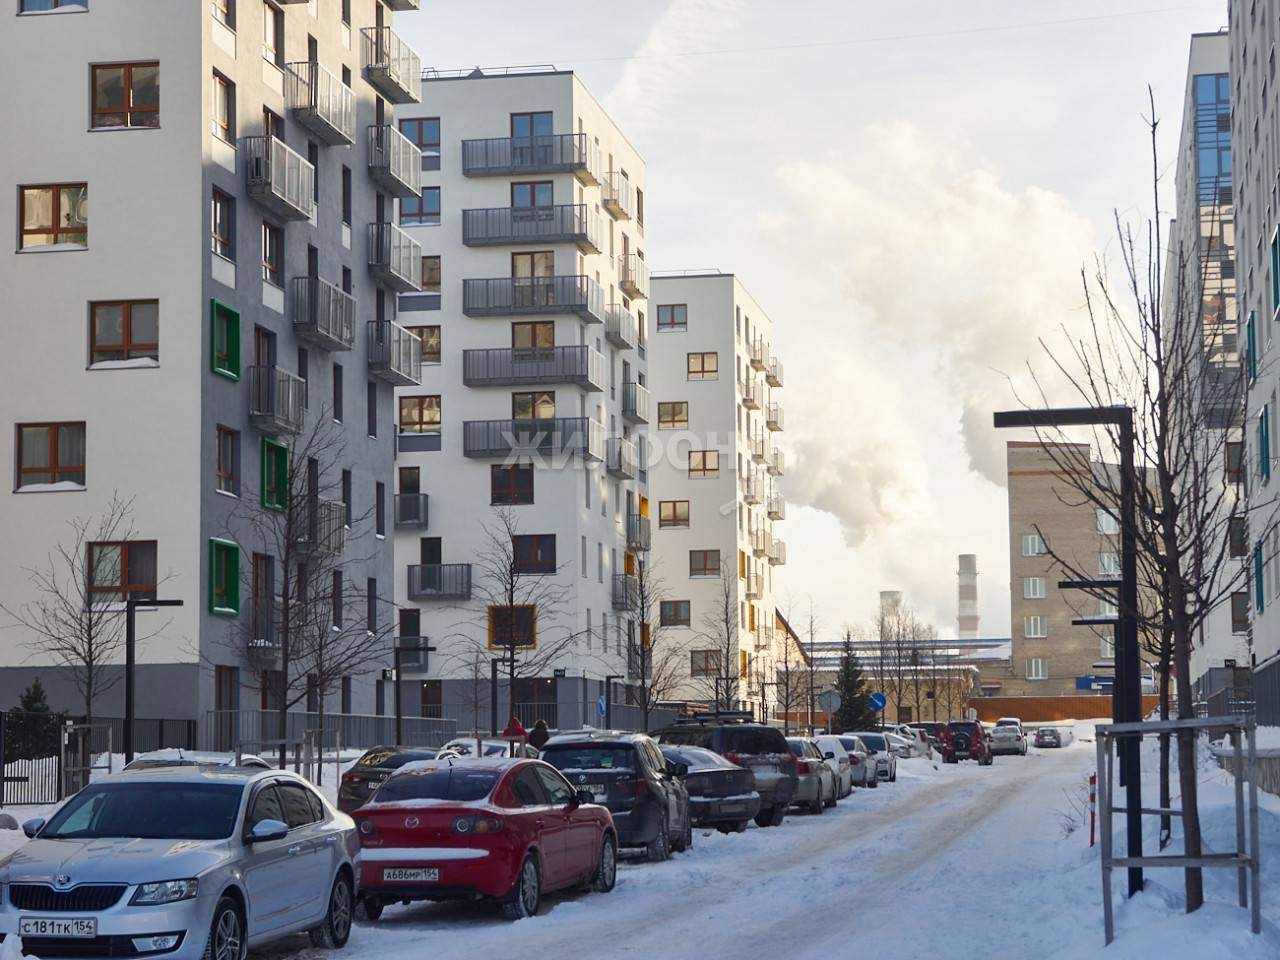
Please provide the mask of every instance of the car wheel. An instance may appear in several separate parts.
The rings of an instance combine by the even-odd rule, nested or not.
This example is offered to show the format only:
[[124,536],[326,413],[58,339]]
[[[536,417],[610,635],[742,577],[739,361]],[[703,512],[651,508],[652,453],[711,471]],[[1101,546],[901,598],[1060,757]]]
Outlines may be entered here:
[[536,858],[533,854],[528,854],[523,861],[519,874],[511,892],[501,905],[502,915],[508,919],[515,920],[535,916],[540,904],[541,891],[540,886],[540,874]]
[[839,788],[837,784],[833,783],[833,788],[826,804],[827,808],[832,808],[836,807],[839,799],[838,794]]
[[360,899],[357,906],[357,918],[372,921],[377,921],[382,914],[385,906],[381,900],[367,896]]
[[749,821],[745,820],[737,821],[732,827],[733,832],[740,833],[744,833],[748,830]]
[[617,858],[616,845],[613,836],[607,834],[602,841],[601,850],[597,869],[591,882],[591,889],[596,892],[603,893],[609,892],[614,888],[616,881]]
[[646,859],[650,862],[660,862],[669,859],[670,855],[669,821],[664,813],[658,832],[646,849]]
[[878,787],[879,780],[877,775],[876,777],[871,779],[868,784],[870,788],[874,789]]
[[889,779],[890,782],[896,782],[896,765],[893,770]]
[[237,903],[231,897],[221,897],[214,912],[209,936],[202,960],[242,960],[245,954],[246,939],[243,919]]
[[682,850],[687,851],[693,847],[694,843],[694,832],[691,820],[686,817],[686,823],[684,839]]
[[345,872],[340,872],[333,885],[325,918],[321,924],[308,932],[313,946],[328,949],[339,949],[345,946],[349,938],[353,919],[353,899],[351,882]]

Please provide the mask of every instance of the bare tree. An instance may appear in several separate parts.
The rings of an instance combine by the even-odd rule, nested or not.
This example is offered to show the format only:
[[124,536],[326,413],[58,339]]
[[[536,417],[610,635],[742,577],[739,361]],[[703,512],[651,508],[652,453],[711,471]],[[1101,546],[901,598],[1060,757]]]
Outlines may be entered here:
[[730,710],[736,706],[740,689],[739,650],[740,613],[738,603],[737,573],[729,562],[722,558],[713,607],[703,616],[699,639],[711,646],[705,648],[709,655],[703,675],[691,678],[701,694],[714,703],[717,709]]
[[786,617],[775,665],[776,679],[776,701],[778,709],[783,715],[784,733],[790,733],[791,714],[800,712],[810,684],[804,674],[809,661],[801,647],[799,640],[790,627],[790,617]]
[[662,604],[668,600],[664,584],[656,569],[656,562],[641,557],[636,560],[635,575],[624,579],[622,589],[627,591],[627,602],[634,619],[634,626],[628,633],[628,673],[634,694],[641,709],[644,730],[649,731],[651,713],[657,705],[669,699],[682,680],[687,655],[683,646],[668,641],[667,628],[662,616]]

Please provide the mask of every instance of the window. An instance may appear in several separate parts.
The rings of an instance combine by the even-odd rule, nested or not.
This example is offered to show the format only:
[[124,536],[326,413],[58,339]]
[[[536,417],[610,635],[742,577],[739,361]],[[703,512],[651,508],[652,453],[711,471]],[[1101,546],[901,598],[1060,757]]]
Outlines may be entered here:
[[137,360],[149,360],[158,362],[158,300],[99,302],[90,304],[90,364]]
[[1104,508],[1097,508],[1096,512],[1097,518],[1097,533],[1104,535],[1114,535],[1119,533],[1120,529],[1118,519],[1108,510]]
[[283,64],[284,38],[284,23],[283,12],[264,0],[263,5],[263,14],[264,22],[263,31],[262,54],[263,58],[278,65]]
[[[377,582],[375,578],[366,578],[366,596],[365,600],[366,612],[366,632],[371,635],[376,635],[378,631],[378,601]],[[344,692],[349,705],[350,691],[350,677],[344,677]]]
[[1231,558],[1245,558],[1248,554],[1248,527],[1246,518],[1242,516],[1232,516],[1229,521],[1229,550]]
[[706,479],[719,477],[719,451],[715,450],[695,451],[690,450],[689,454],[688,467],[688,477],[692,479],[701,478]]
[[331,578],[330,600],[331,610],[331,621],[334,628],[341,628],[343,624],[345,600],[345,593],[341,570],[333,570]]
[[88,0],[20,0],[19,8],[21,13],[32,12],[39,12],[67,7],[77,7],[87,10]]
[[1099,598],[1099,616],[1104,618],[1113,619],[1118,617],[1118,605],[1114,600]]
[[533,504],[534,500],[534,472],[532,463],[497,465],[491,466],[491,505],[501,505]]
[[251,606],[252,631],[250,639],[256,644],[269,645],[273,639],[273,630],[274,558],[266,554],[256,553],[252,555],[251,566],[252,575]]
[[1038,533],[1022,534],[1022,556],[1027,557],[1043,556],[1046,552],[1044,541]]
[[422,292],[427,293],[440,294],[442,277],[441,259],[440,255],[422,256]]
[[229,428],[219,425],[216,429],[215,489],[220,492],[239,496],[239,448],[240,436],[238,432]]
[[283,287],[283,229],[279,227],[264,221],[262,227],[262,279],[278,287]]
[[72,183],[20,187],[20,250],[51,246],[87,247],[87,183]]
[[380,481],[375,483],[375,534],[378,536],[386,536],[386,527],[385,516],[386,512],[385,485]]
[[17,464],[16,489],[59,484],[68,484],[83,487],[86,481],[86,425],[82,422],[19,424],[16,429]]
[[344,507],[344,525],[350,530],[353,520],[353,489],[352,474],[350,470],[342,469],[340,477],[341,500]]
[[341,15],[342,23],[349,25],[351,24],[351,0],[342,0],[341,7]]
[[1257,337],[1255,311],[1250,311],[1246,327],[1246,372],[1249,383],[1256,381],[1258,372],[1257,353]]
[[407,327],[408,332],[419,338],[421,345],[421,358],[423,363],[441,363],[441,347],[442,341],[440,325],[432,326],[423,326]]
[[372,438],[376,438],[378,434],[378,394],[376,382],[370,380],[367,384],[366,405],[367,435]]
[[229,144],[235,144],[235,84],[216,71],[212,75],[212,96],[211,131],[214,136]]
[[342,366],[335,362],[332,366],[332,418],[337,422],[342,422],[344,414],[344,376]]
[[211,369],[215,373],[237,381],[240,376],[240,317],[238,312],[215,300],[211,300]]
[[234,198],[216,189],[212,190],[211,205],[211,248],[213,253],[234,262],[235,256],[234,231]]
[[441,187],[423,187],[421,197],[402,198],[400,202],[400,225],[439,225],[441,221]]
[[92,66],[92,88],[93,92],[91,122],[92,128],[159,127],[159,62],[143,63]]
[[129,599],[154,599],[157,591],[157,546],[155,541],[92,542],[88,546],[88,573],[91,600],[95,601],[123,602]]
[[512,393],[512,419],[517,420],[543,420],[555,418],[555,393],[551,391],[539,391],[526,393]]
[[1226,441],[1224,445],[1225,457],[1225,467],[1226,479],[1230,482],[1237,482],[1242,479],[1244,448],[1244,443],[1240,441]]
[[532,648],[536,647],[536,607],[532,605],[518,605],[514,606],[494,605],[488,607],[488,640],[490,648],[501,647],[521,647]]
[[1244,590],[1231,593],[1232,633],[1248,633],[1250,621],[1248,593]]
[[637,224],[642,230],[644,225],[644,193],[642,189],[637,188],[635,192],[636,196],[635,211],[635,215]]
[[676,600],[672,601],[662,600],[660,604],[660,624],[664,626],[679,626],[688,627],[691,623],[691,603],[687,600]]
[[1118,577],[1121,575],[1119,554],[1112,552],[1108,552],[1104,551],[1099,554],[1099,575],[1105,577]]
[[675,402],[659,402],[658,407],[658,429],[688,429],[688,404],[685,400]]
[[659,528],[677,528],[689,526],[689,501],[685,500],[678,501],[659,501]]
[[555,345],[555,325],[553,321],[537,321],[535,322],[515,322],[511,324],[511,338],[513,350],[522,351],[542,350],[551,351]]
[[261,501],[264,508],[282,511],[287,508],[289,496],[289,451],[286,445],[264,436],[261,448]]
[[234,11],[235,13],[235,0],[211,0],[211,11],[214,19],[222,23],[229,28],[234,30],[235,22]]
[[1045,626],[1045,617],[1037,615],[1035,616],[1029,616],[1024,618],[1024,637],[1029,638],[1042,638],[1046,637]]
[[520,574],[536,574],[555,573],[556,569],[555,535],[551,534],[541,535],[512,535],[512,552],[514,572]]
[[343,166],[341,174],[341,186],[342,222],[348,226],[352,223],[353,200],[352,187],[352,173],[349,167]]
[[551,209],[554,205],[554,187],[552,181],[536,181],[511,183],[510,191],[512,214],[512,219],[525,221],[547,219],[551,217]]
[[1048,680],[1047,659],[1043,658],[1031,658],[1026,661],[1026,678],[1029,680]]
[[657,328],[660,332],[666,330],[687,330],[687,304],[657,305]]
[[718,379],[718,354],[715,352],[687,353],[687,379],[691,381],[700,380],[713,380]]
[[423,158],[423,170],[439,169],[441,127],[439,118],[416,118],[399,120],[399,131],[408,139],[420,148]]
[[[511,136],[514,141],[525,141],[542,140],[553,136],[553,114],[547,110],[543,112],[527,112],[511,114]],[[531,151],[531,147],[525,143],[513,144],[513,152]],[[528,156],[527,152],[521,156]]]
[[708,550],[689,550],[689,577],[704,577],[719,576],[720,570],[720,552],[717,548]]
[[717,677],[720,673],[720,658],[718,650],[690,650],[690,676],[695,677]]
[[1259,415],[1257,423],[1257,441],[1259,476],[1264,481],[1269,480],[1271,469],[1269,430],[1270,416],[1269,418],[1270,405],[1266,404]]
[[441,400],[439,395],[433,396],[405,396],[399,398],[399,428],[402,433],[439,433],[441,429]]
[[1023,579],[1024,593],[1024,599],[1044,599],[1046,594],[1046,581],[1044,577],[1028,577]]

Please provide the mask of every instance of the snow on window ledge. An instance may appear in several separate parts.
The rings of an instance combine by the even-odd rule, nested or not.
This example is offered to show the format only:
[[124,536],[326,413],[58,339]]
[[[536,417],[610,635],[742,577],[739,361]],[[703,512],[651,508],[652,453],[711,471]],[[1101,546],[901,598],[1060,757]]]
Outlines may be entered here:
[[86,368],[90,370],[140,369],[159,368],[160,364],[157,359],[144,357],[123,360],[105,361],[99,361],[91,364]]
[[14,491],[21,494],[30,493],[86,491],[87,487],[83,484],[67,481],[52,483],[35,483],[23,484]]

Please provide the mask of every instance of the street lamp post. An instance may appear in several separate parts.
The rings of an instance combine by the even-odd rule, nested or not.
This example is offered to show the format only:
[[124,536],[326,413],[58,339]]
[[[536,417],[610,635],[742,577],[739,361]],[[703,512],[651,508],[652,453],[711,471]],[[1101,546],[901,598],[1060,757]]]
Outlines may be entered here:
[[138,599],[130,596],[126,601],[125,686],[125,700],[123,732],[123,742],[126,764],[134,759],[135,688],[136,652],[136,611],[140,606],[147,609],[165,607],[178,607],[183,605],[183,600]]
[[[401,694],[401,687],[403,655],[407,652],[429,654],[437,649],[424,642],[428,638],[418,637],[398,637],[393,652],[394,675],[393,680],[394,686],[393,693],[395,716],[395,739],[397,747],[403,745],[402,726],[403,716]],[[425,659],[421,665],[425,669],[427,665]],[[408,645],[405,641],[412,641]]]

